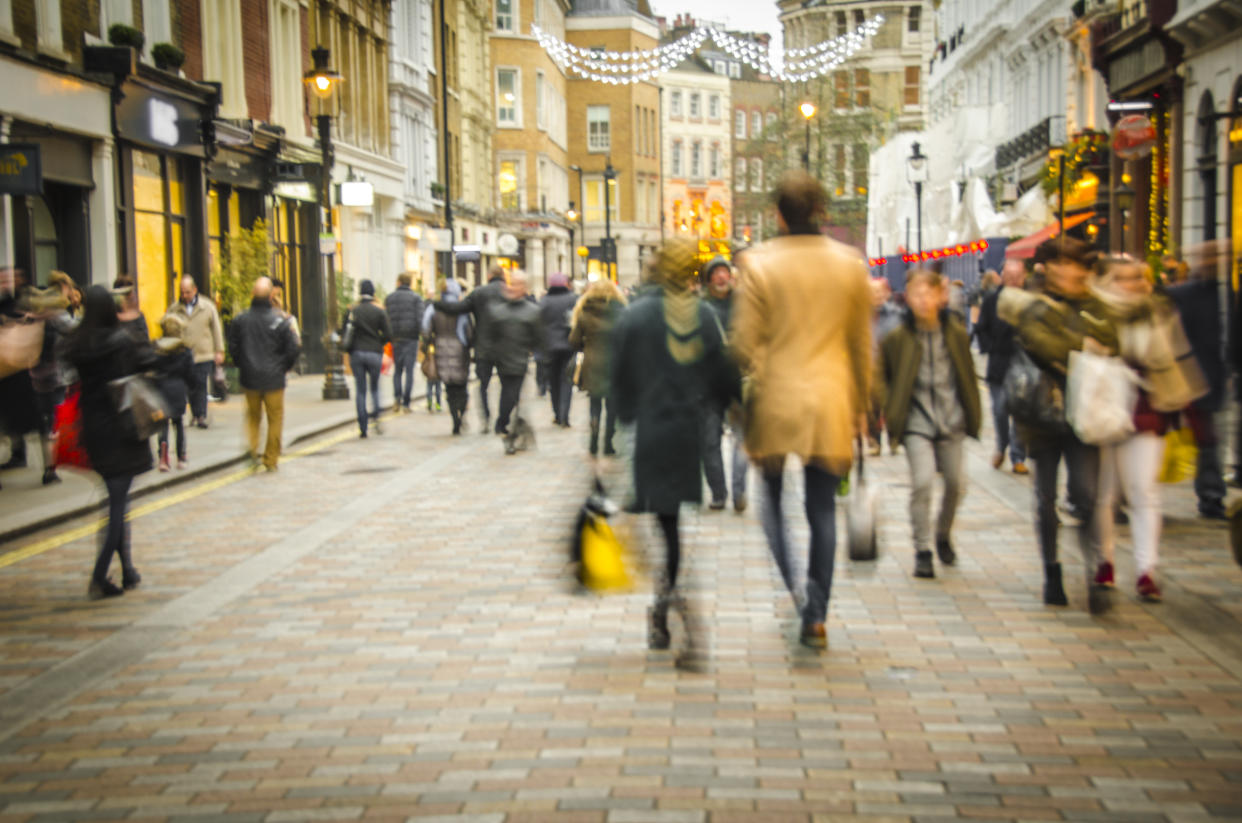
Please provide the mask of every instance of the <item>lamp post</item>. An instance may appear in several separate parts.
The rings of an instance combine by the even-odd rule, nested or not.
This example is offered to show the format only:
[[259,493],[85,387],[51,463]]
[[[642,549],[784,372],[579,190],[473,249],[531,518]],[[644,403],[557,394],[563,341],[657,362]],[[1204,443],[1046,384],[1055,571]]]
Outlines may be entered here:
[[808,101],[801,104],[799,108],[800,112],[804,118],[805,124],[805,139],[803,157],[804,170],[809,174],[810,169],[809,165],[810,155],[810,123],[817,110],[816,106],[812,103]]
[[1119,185],[1114,188],[1113,195],[1120,214],[1119,252],[1126,253],[1125,234],[1129,211],[1133,204],[1135,196],[1135,190],[1129,186],[1129,174],[1123,174]]
[[578,217],[578,215],[574,207],[574,202],[570,200],[568,210],[566,211],[565,216],[569,224],[570,240],[571,251],[570,258],[571,268],[570,277],[571,281],[576,278],[575,269],[576,245],[575,244],[575,228],[574,224]]
[[604,211],[605,225],[604,257],[609,279],[616,281],[613,266],[615,262],[613,244],[611,233],[610,207],[611,203],[611,188],[616,178],[616,172],[611,163],[610,155],[606,162],[606,167],[604,171],[604,193],[605,207]]
[[919,142],[915,141],[912,146],[912,154],[907,160],[907,173],[908,181],[914,184],[916,199],[916,228],[917,250],[921,255],[922,249],[921,204],[922,187],[928,178],[928,157],[922,154]]
[[[587,235],[585,230],[585,194],[583,186],[583,169],[577,165],[570,165],[568,168],[577,174],[578,179],[579,197],[579,202],[584,204],[584,209],[578,212],[579,226],[580,233],[584,246],[587,242]],[[584,273],[587,265],[584,259]]]
[[[334,151],[331,134],[332,106],[334,92],[344,78],[329,66],[330,51],[322,45],[311,51],[313,66],[304,76],[304,82],[314,97],[320,101],[316,122],[321,151],[320,205],[322,210],[321,224],[331,226],[331,182]],[[336,332],[339,322],[337,306],[337,283],[334,265],[330,255],[320,254],[321,263],[326,268],[328,296],[328,329],[324,339],[327,358],[322,396],[325,400],[349,398],[349,388],[345,380],[343,364],[338,345],[340,341]]]

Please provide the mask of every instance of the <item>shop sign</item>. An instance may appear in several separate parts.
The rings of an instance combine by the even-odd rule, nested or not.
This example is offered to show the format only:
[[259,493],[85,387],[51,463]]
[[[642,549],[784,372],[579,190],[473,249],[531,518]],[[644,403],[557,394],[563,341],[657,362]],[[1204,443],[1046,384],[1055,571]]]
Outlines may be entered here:
[[373,205],[374,197],[374,189],[371,183],[363,181],[347,181],[340,184],[340,203],[345,206],[360,207],[369,207]]
[[325,255],[332,255],[336,253],[337,247],[336,235],[332,233],[320,233],[319,238],[320,254]]
[[1111,62],[1109,66],[1109,89],[1115,94],[1135,85],[1165,68],[1167,60],[1164,48],[1160,41],[1152,39],[1147,41],[1141,48],[1122,55]]
[[157,95],[140,87],[127,85],[116,108],[116,127],[118,135],[123,138],[155,148],[179,151],[197,150],[200,155],[203,149],[201,131],[202,113],[198,105],[190,101]]
[[478,245],[454,245],[453,250],[455,260],[459,262],[477,262],[481,261],[481,247]]
[[1157,138],[1156,128],[1150,118],[1142,114],[1132,114],[1121,119],[1113,129],[1112,144],[1115,154],[1123,160],[1128,160],[1142,158],[1151,153]]
[[500,253],[507,257],[513,257],[518,253],[519,245],[517,238],[513,234],[506,233],[500,235],[497,240],[497,247]]
[[31,196],[42,195],[42,181],[41,158],[39,146],[35,144],[19,143],[11,143],[0,146],[0,194],[6,195]]
[[452,243],[452,235],[449,229],[445,228],[429,228],[427,232],[428,246],[435,251],[448,251]]

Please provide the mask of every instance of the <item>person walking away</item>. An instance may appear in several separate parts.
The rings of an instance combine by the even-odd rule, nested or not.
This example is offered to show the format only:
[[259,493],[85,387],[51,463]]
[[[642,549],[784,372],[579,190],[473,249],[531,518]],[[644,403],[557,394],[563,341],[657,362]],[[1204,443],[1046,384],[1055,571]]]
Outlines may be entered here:
[[1025,463],[1026,453],[1010,413],[1004,385],[1005,376],[1009,369],[1017,347],[1015,328],[998,317],[998,302],[1003,291],[1008,288],[1020,292],[1025,288],[1026,272],[1023,262],[1017,259],[1007,259],[1002,269],[1001,286],[984,297],[976,330],[981,352],[988,356],[985,377],[990,395],[996,444],[991,460],[992,468],[999,470],[1008,454],[1013,474],[1026,475],[1029,471]]
[[435,302],[435,309],[455,317],[466,312],[474,316],[476,335],[476,372],[479,382],[480,412],[482,434],[488,434],[490,419],[488,390],[493,372],[497,370],[498,353],[495,334],[491,327],[492,307],[506,301],[505,292],[506,281],[504,269],[494,264],[489,270],[489,280],[487,284],[470,292],[465,298],[455,304],[440,300]]
[[[491,303],[488,308],[488,324],[495,366],[501,381],[501,393],[494,433],[508,436],[511,416],[518,404],[531,355],[543,347],[546,337],[541,325],[539,306],[527,300],[527,274],[519,268],[510,272],[503,300]],[[513,454],[516,450],[513,439],[506,437],[506,453]],[[441,305],[461,305],[437,301],[437,311]]]
[[200,294],[193,276],[185,275],[180,280],[180,299],[171,305],[165,315],[176,315],[182,318],[185,330],[182,338],[194,357],[193,377],[188,390],[192,426],[202,429],[208,428],[208,382],[215,366],[224,364],[224,340],[219,313],[215,305],[207,296]]
[[835,494],[841,477],[847,475],[853,460],[855,438],[865,434],[872,373],[871,302],[867,263],[856,250],[820,234],[819,228],[825,216],[826,196],[818,181],[803,172],[789,172],[780,179],[775,195],[780,236],[758,245],[740,257],[741,274],[730,339],[733,353],[748,380],[746,449],[763,474],[765,507],[762,511],[765,533],[785,583],[792,595],[795,589],[781,502],[786,458],[792,454],[802,461],[805,474],[805,506],[811,533],[808,578],[800,609],[802,643],[819,648],[827,645],[825,625],[835,562]]
[[1184,415],[1193,433],[1198,449],[1197,468],[1194,483],[1199,515],[1205,519],[1226,520],[1224,501],[1226,490],[1220,454],[1220,442],[1216,418],[1224,408],[1227,378],[1224,353],[1225,343],[1220,308],[1219,283],[1217,269],[1220,255],[1228,253],[1217,249],[1216,243],[1207,243],[1188,251],[1189,279],[1167,288],[1166,293],[1176,307],[1195,358],[1208,384],[1208,393],[1192,403]]
[[570,365],[574,359],[574,352],[569,342],[570,324],[579,297],[569,288],[568,280],[563,273],[554,273],[548,277],[549,290],[539,303],[540,314],[545,336],[542,352],[555,424],[565,428],[570,426],[569,418],[573,389]]
[[[704,472],[711,495],[710,509],[714,511],[723,510],[727,504],[728,494],[722,450],[722,440],[728,408],[704,405]],[[704,303],[715,312],[723,330],[727,349],[728,338],[727,331],[731,322],[734,297],[734,281],[732,267],[724,257],[718,256],[708,262],[703,269],[700,278],[706,292]],[[743,444],[742,428],[730,426],[732,443],[731,461],[733,500],[735,511],[742,514],[747,507],[747,474],[749,467]]]
[[[880,348],[877,375],[891,442],[901,442],[907,455],[911,481],[910,513],[915,549],[915,578],[935,578],[932,545],[942,564],[952,566],[957,558],[950,536],[956,512],[965,494],[964,437],[978,438],[982,413],[968,334],[960,318],[946,307],[947,290],[944,276],[923,268],[908,272],[906,291],[908,310],[904,322],[886,336]],[[944,477],[944,492],[933,535],[931,517],[932,497],[937,471]]]
[[590,397],[590,429],[589,452],[592,456],[598,455],[601,430],[601,418],[606,414],[604,425],[603,452],[604,456],[616,456],[613,440],[616,426],[616,403],[611,397],[611,357],[613,349],[612,339],[615,327],[627,303],[624,295],[613,281],[605,279],[592,282],[574,309],[569,341],[572,348],[583,353],[578,378],[578,386]]
[[[873,312],[872,323],[872,352],[873,362],[878,356],[879,345],[887,335],[902,322],[902,309],[892,300],[892,289],[887,277],[873,277],[870,282]],[[868,443],[871,456],[879,456],[882,452],[881,440],[884,426],[883,415],[883,399],[874,393],[869,401],[868,420]],[[890,440],[890,451],[895,454],[898,442]]]
[[184,418],[184,412],[188,402],[189,387],[197,378],[192,350],[185,341],[186,321],[182,314],[171,311],[160,321],[163,335],[154,345],[157,356],[156,377],[155,383],[164,400],[168,415],[163,422],[158,437],[158,467],[160,472],[169,472],[171,468],[169,441],[170,422],[175,434],[177,469],[185,469],[188,465]]
[[[422,330],[423,313],[423,300],[411,287],[413,278],[409,272],[399,274],[397,288],[385,298],[385,307],[392,330],[394,411],[410,413],[410,404],[414,386],[414,375],[417,367],[419,341]],[[429,405],[431,393],[429,389],[427,395]]]
[[[92,599],[115,597],[139,585],[142,578],[133,562],[129,529],[126,518],[130,488],[136,476],[152,469],[152,456],[148,439],[130,439],[124,436],[123,416],[129,412],[118,409],[109,384],[113,381],[146,371],[155,365],[155,354],[148,342],[139,342],[119,321],[117,306],[112,293],[105,287],[97,285],[88,288],[84,300],[84,315],[81,323],[68,341],[66,351],[69,360],[80,376],[81,388],[82,440],[93,469],[104,481],[108,499],[108,520],[89,583],[88,596]],[[109,578],[108,572],[113,554],[120,558],[123,582],[119,586]]]
[[141,310],[133,278],[127,275],[121,274],[113,281],[113,294],[119,300],[118,317],[122,328],[138,342],[150,342],[150,335],[147,320]]
[[[425,306],[422,324],[424,334],[431,345],[432,352],[427,355],[433,357],[438,381],[444,384],[453,425],[452,435],[460,435],[463,429],[468,402],[469,357],[473,336],[471,317],[465,315],[453,316],[435,310],[431,302]],[[443,280],[439,284],[441,300],[455,304],[461,300],[461,286],[455,279]]]
[[[44,321],[44,338],[40,361],[29,371],[38,417],[44,469],[42,479],[43,486],[61,481],[56,471],[54,418],[56,409],[65,399],[67,387],[77,382],[77,374],[68,363],[64,350],[66,342],[79,321],[80,299],[76,286],[66,272],[54,270],[49,273],[49,288],[35,301],[39,304],[31,307],[34,316]],[[24,438],[17,438],[14,442],[21,444],[23,462],[25,442]]]
[[[273,308],[270,300],[272,285],[268,277],[259,277],[253,288],[250,308],[232,320],[229,330],[229,346],[233,361],[239,368],[239,378],[246,400],[245,420],[251,457],[254,462],[261,462],[267,471],[276,472],[281,451],[286,374],[296,364],[300,351],[300,340],[294,333],[288,320]],[[265,448],[260,459],[259,442],[261,418],[266,413],[267,433]]]
[[[10,456],[0,469],[24,468],[27,464],[25,436],[28,432],[40,430],[40,423],[31,370],[25,369],[0,379],[0,436],[7,438],[10,444]],[[26,284],[23,270],[0,268],[0,317],[11,323],[31,323],[30,289]]]
[[[360,301],[350,309],[346,319],[346,326],[353,325],[352,342],[349,349],[349,363],[355,379],[355,397],[360,438],[368,437],[368,420],[374,418],[376,434],[381,434],[379,385],[383,364],[384,345],[392,340],[392,330],[389,318],[384,309],[375,302],[374,285],[370,279],[363,279],[359,285]],[[369,416],[367,410],[367,390],[369,386],[374,412]]]
[[[1116,332],[1108,321],[1105,308],[1086,286],[1095,254],[1087,244],[1069,236],[1047,240],[1036,249],[1035,260],[1046,265],[1044,289],[1038,294],[1003,288],[998,304],[998,316],[1017,329],[1017,342],[1064,397],[1070,351],[1084,351],[1108,354],[1116,350]],[[1099,470],[1099,449],[1080,441],[1066,422],[1036,424],[1021,422],[1018,432],[1035,463],[1035,515],[1037,536],[1044,564],[1044,602],[1048,605],[1068,606],[1057,545],[1058,523],[1056,508],[1059,465],[1065,461],[1070,498],[1084,510],[1078,526],[1078,540],[1084,563],[1089,612],[1097,614],[1112,608],[1108,587],[1097,582],[1100,565],[1099,547],[1094,526]]]
[[635,426],[633,465],[635,496],[634,511],[655,514],[666,543],[666,572],[649,616],[649,648],[660,650],[669,648],[671,641],[667,618],[670,608],[679,610],[687,627],[688,649],[681,665],[698,665],[698,651],[685,599],[677,588],[682,555],[678,516],[683,503],[700,504],[702,493],[702,407],[709,405],[723,407],[739,394],[736,372],[726,355],[720,326],[712,311],[697,296],[691,288],[698,274],[697,241],[678,237],[665,243],[658,254],[656,271],[661,292],[634,302],[621,317],[614,330],[611,399],[616,402],[619,420]]

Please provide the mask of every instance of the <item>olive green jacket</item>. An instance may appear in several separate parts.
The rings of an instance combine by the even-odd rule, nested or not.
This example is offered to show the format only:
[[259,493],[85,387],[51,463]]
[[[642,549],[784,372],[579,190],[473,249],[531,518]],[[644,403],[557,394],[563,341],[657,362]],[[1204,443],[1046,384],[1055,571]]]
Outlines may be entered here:
[[[876,373],[877,398],[882,404],[891,442],[899,442],[904,436],[910,411],[919,365],[923,357],[922,344],[914,327],[912,316],[907,312],[904,321],[890,332],[880,344]],[[964,413],[967,435],[977,439],[981,425],[982,410],[976,374],[970,349],[969,336],[962,322],[952,312],[941,312],[941,324],[956,380],[958,397]]]

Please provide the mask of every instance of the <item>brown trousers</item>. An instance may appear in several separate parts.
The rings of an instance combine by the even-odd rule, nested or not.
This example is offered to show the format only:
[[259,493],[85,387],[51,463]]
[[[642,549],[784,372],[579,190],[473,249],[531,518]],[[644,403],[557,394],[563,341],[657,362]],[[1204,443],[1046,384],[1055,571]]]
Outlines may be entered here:
[[284,408],[284,389],[265,392],[250,390],[244,390],[246,405],[246,427],[250,452],[257,460],[260,456],[258,452],[261,415],[265,409],[267,420],[267,433],[265,449],[261,457],[263,465],[270,469],[275,470],[281,452]]

